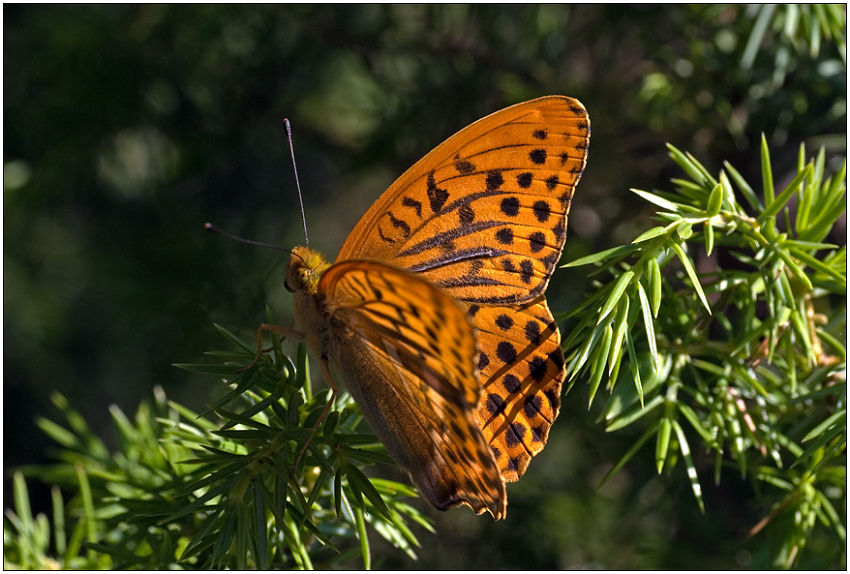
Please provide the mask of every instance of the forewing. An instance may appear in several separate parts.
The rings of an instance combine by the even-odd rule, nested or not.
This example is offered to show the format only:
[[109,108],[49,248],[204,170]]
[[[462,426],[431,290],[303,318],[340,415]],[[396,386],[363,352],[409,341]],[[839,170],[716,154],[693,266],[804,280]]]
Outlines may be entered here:
[[369,422],[396,461],[407,469],[418,486],[436,507],[444,509],[461,504],[469,505],[478,514],[488,510],[497,520],[505,515],[506,498],[504,481],[477,421],[477,410],[481,394],[475,363],[478,352],[473,328],[464,310],[446,294],[412,274],[377,262],[347,261],[334,265],[324,273],[319,284],[319,295],[324,298],[332,339],[327,345],[334,370],[342,374],[349,389]]
[[382,260],[419,274],[446,290],[454,299],[479,304],[519,304],[530,301],[542,294],[560,256],[566,235],[566,218],[575,186],[585,166],[590,128],[586,111],[578,100],[561,96],[551,96],[511,106],[471,124],[434,149],[393,183],[357,224],[340,251],[338,261],[359,258]]

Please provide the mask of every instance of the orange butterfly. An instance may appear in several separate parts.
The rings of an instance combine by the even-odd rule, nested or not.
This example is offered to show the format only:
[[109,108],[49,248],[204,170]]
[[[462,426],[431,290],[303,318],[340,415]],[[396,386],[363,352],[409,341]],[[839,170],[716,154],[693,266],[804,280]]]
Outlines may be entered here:
[[565,373],[558,329],[543,295],[563,249],[570,201],[586,162],[590,130],[588,115],[579,100],[561,96],[549,96],[511,106],[471,124],[431,151],[390,186],[355,226],[333,265],[308,247],[295,247],[288,263],[285,286],[295,295],[295,328],[334,389],[336,380],[342,380],[385,447],[435,507],[443,510],[463,504],[499,519],[506,515],[506,481],[516,481],[525,471],[531,458],[542,450],[559,409],[561,388]]

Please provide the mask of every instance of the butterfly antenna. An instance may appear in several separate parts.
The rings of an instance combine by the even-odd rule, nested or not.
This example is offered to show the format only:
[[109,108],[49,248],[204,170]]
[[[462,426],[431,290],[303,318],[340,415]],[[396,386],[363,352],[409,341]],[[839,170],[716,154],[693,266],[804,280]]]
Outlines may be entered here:
[[288,118],[284,118],[284,123],[287,135],[295,178],[296,186],[301,210],[302,220],[305,238],[305,245],[309,248],[309,239],[307,229],[306,218],[303,200],[300,187],[294,150],[291,127]]
[[204,225],[205,230],[222,235],[238,242],[244,243],[257,246],[269,248],[281,251],[285,251],[289,252],[290,250],[274,245],[270,244],[247,239],[236,236],[217,227],[210,222],[206,222]]

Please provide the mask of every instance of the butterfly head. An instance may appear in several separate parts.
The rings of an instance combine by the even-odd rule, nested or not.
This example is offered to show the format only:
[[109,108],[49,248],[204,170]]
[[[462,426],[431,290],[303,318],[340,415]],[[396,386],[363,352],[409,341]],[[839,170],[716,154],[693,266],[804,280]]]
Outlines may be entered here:
[[318,252],[304,246],[299,246],[292,249],[285,276],[284,285],[287,290],[294,293],[299,291],[316,292],[319,279],[321,275],[331,264]]

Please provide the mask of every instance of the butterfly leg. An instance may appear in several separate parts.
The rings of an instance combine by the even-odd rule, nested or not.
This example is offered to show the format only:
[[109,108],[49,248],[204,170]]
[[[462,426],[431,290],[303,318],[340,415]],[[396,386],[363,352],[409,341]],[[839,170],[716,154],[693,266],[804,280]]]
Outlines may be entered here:
[[298,340],[304,340],[304,333],[293,328],[270,324],[262,323],[258,326],[257,333],[257,353],[251,363],[245,367],[241,368],[236,371],[238,373],[247,371],[254,367],[264,352],[262,345],[263,331],[269,331],[281,335],[281,341],[288,338]]
[[291,474],[294,475],[302,457],[308,446],[317,433],[320,426],[328,414],[335,400],[337,393],[337,387],[334,381],[328,366],[327,360],[321,359],[321,367],[323,375],[332,390],[331,395],[313,428],[311,433],[299,451],[295,459]]

